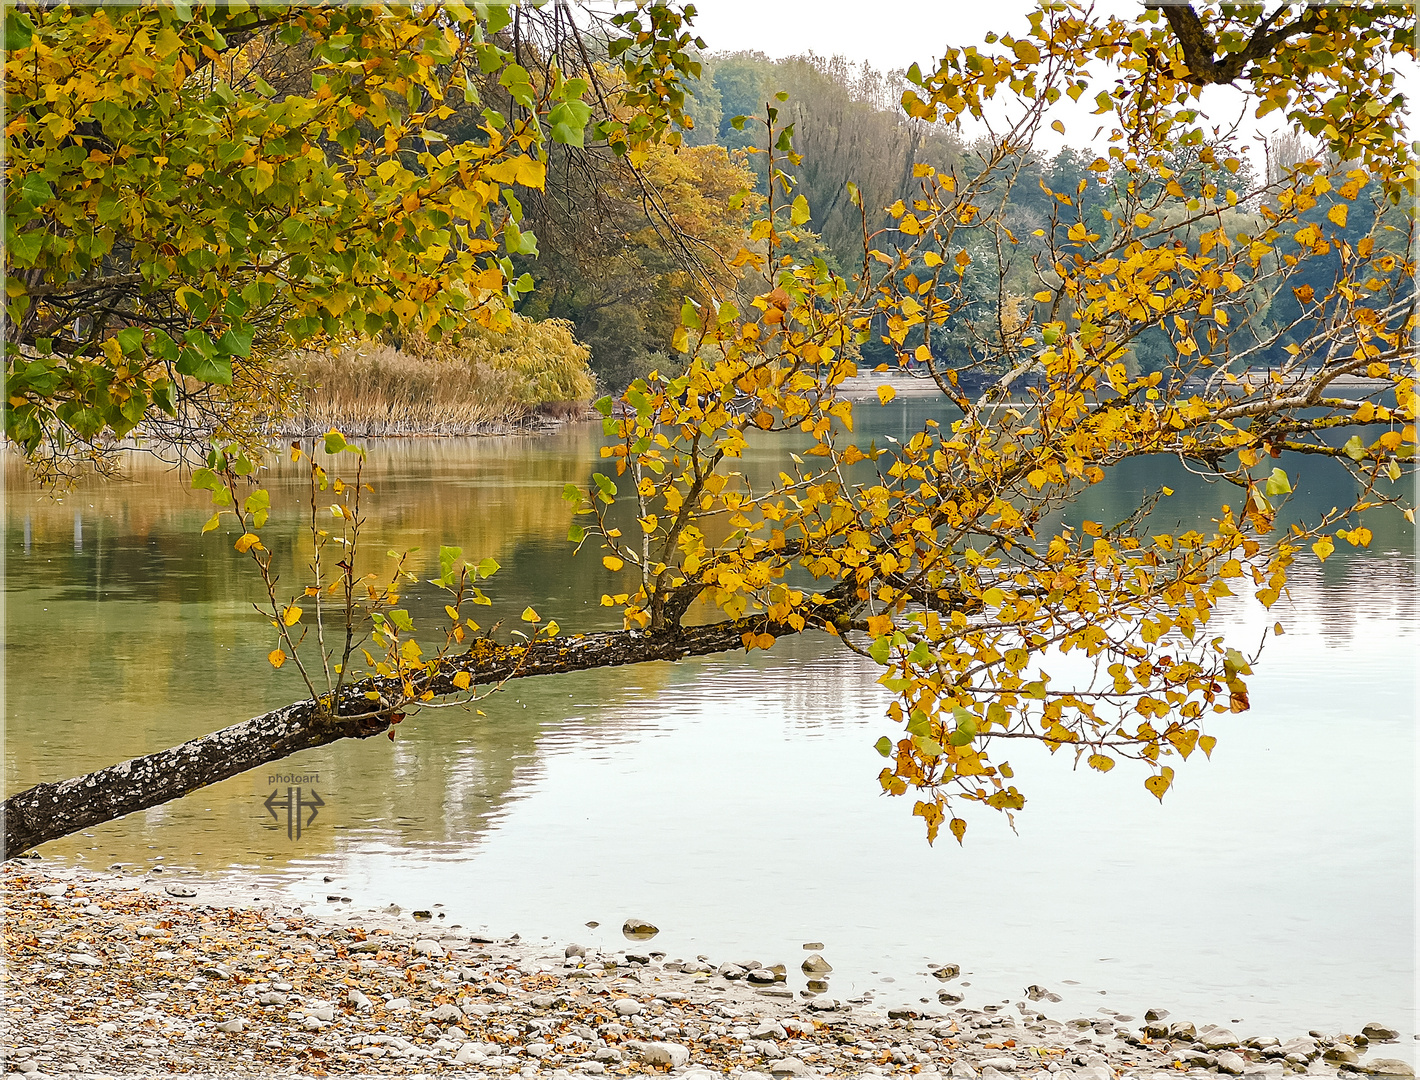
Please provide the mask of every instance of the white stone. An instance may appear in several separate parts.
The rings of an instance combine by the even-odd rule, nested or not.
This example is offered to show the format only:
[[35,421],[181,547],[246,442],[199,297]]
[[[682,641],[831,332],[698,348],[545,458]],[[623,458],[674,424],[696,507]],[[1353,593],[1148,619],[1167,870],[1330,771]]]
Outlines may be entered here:
[[1005,1072],[1014,1072],[1018,1067],[1018,1063],[1014,1058],[1003,1056],[998,1056],[980,1060],[978,1064],[983,1070],[990,1068]]
[[1229,1050],[1222,1050],[1216,1054],[1217,1067],[1222,1072],[1237,1076],[1243,1075],[1247,1064],[1241,1055]]
[[641,1003],[631,998],[622,998],[616,1000],[613,1004],[614,1011],[620,1016],[633,1016],[643,1012],[643,1007]]
[[687,1047],[678,1044],[666,1042],[644,1042],[627,1044],[629,1048],[647,1065],[678,1068],[688,1063],[690,1053]]

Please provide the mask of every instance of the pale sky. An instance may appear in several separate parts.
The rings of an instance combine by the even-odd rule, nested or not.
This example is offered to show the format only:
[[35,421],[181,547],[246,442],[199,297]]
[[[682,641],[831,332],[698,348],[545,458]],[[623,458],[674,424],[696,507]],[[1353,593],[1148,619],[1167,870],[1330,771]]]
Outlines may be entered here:
[[[1025,17],[1036,5],[1033,0],[850,0],[694,0],[698,14],[693,26],[711,51],[759,50],[774,58],[813,52],[827,56],[841,54],[851,61],[867,61],[881,70],[905,68],[915,62],[928,72],[945,46],[985,45],[985,33],[1022,33],[1029,28]],[[1060,118],[1068,131],[1063,139],[1046,128],[1037,142],[1042,150],[1052,150],[1062,144],[1081,146],[1091,143],[1098,127],[1111,118],[1091,116],[1093,105],[1063,100],[1051,109],[1050,118]],[[1248,104],[1242,91],[1227,87],[1206,90],[1203,105],[1214,123],[1232,124]],[[1250,142],[1259,129],[1268,136],[1276,134],[1283,121],[1278,113],[1258,122],[1247,108],[1239,130]],[[1096,0],[1096,11],[1130,16],[1142,11],[1140,0]],[[1413,71],[1401,85],[1410,98],[1417,89]],[[1260,167],[1260,150],[1253,156]]]
[[844,0],[694,0],[698,13],[694,25],[710,50],[758,50],[776,58],[812,51],[824,55],[842,54],[851,60],[866,60],[879,69],[905,68],[917,61],[925,71],[945,45],[983,44],[984,34],[1026,30],[1025,14],[1035,6],[1028,0],[991,0],[985,3],[962,0],[875,0],[871,4]]

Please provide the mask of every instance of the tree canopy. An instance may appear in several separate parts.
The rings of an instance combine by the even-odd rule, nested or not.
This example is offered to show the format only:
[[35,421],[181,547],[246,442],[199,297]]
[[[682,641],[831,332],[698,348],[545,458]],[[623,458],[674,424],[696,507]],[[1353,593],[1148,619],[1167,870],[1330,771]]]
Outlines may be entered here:
[[[1208,718],[1246,709],[1256,649],[1212,632],[1219,602],[1239,593],[1270,609],[1283,594],[1294,561],[1370,544],[1369,514],[1414,514],[1415,388],[1408,347],[1415,331],[1411,149],[1394,137],[1402,105],[1392,65],[1414,60],[1413,17],[1396,9],[1173,5],[1127,20],[1097,17],[1075,4],[1043,3],[998,52],[951,47],[934,73],[908,72],[907,113],[935,124],[998,110],[970,162],[913,163],[911,190],[880,211],[847,185],[865,240],[861,266],[844,276],[820,257],[796,258],[814,209],[794,180],[800,161],[781,102],[771,97],[759,117],[765,200],[734,263],[765,280],[752,299],[702,291],[682,299],[671,362],[601,402],[605,466],[586,490],[570,489],[571,542],[619,577],[602,603],[622,611],[622,631],[577,635],[528,608],[517,634],[497,636],[472,618],[496,565],[444,548],[438,585],[448,591],[447,624],[420,630],[399,602],[407,567],[377,580],[326,568],[291,596],[278,591],[261,538],[270,500],[249,457],[217,450],[194,479],[243,530],[238,545],[266,578],[274,664],[302,663],[311,699],[114,770],[22,793],[7,801],[7,841],[29,845],[312,745],[387,732],[412,710],[520,676],[737,649],[770,649],[782,636],[822,631],[880,665],[891,704],[880,781],[886,794],[908,796],[929,837],[965,834],[971,807],[1014,813],[1026,805],[1006,753],[1022,739],[1103,771],[1132,758],[1148,791],[1162,800],[1180,762],[1214,747]],[[499,311],[521,288],[502,259],[527,252],[508,187],[541,185],[539,101],[581,99],[554,76],[519,120],[488,123],[486,142],[415,152],[420,172],[403,164],[398,144],[368,137],[340,160],[364,183],[350,210],[375,215],[372,193],[398,182],[399,273],[345,310],[363,329],[419,319],[432,335]],[[634,118],[610,119],[607,138],[641,163],[682,118],[687,38],[680,11],[650,4],[623,18],[625,71]],[[1123,461],[1167,454],[1219,485],[1213,520],[1179,527],[1163,524],[1170,490],[1162,485],[1118,521],[1080,520],[1069,504]],[[948,408],[902,442],[862,445],[843,387],[870,346],[939,389]],[[1275,108],[1327,142],[1326,151],[1272,177],[1251,178],[1233,135],[1197,112],[1198,86],[1239,82],[1264,113]],[[1119,79],[1096,100],[1115,127],[1106,149],[1042,164],[1030,151],[1055,102],[1102,86],[1106,71]],[[1357,500],[1308,522],[1290,520],[1288,499],[1307,461],[1338,461],[1356,480]],[[312,484],[333,489],[337,536],[346,547],[359,541],[361,485],[343,438],[333,433],[323,447],[348,467],[312,462]],[[318,267],[289,288],[284,326],[305,327],[344,278]],[[793,467],[766,477],[745,466],[745,452],[764,431],[797,438]],[[302,655],[299,627],[332,617],[348,621],[342,652]],[[449,47],[486,36],[481,14],[456,27],[432,12],[414,21]],[[82,363],[127,370],[123,331],[109,324]],[[36,260],[21,297],[84,278]],[[167,283],[193,252],[165,255],[151,242],[138,264]],[[65,23],[63,16],[10,57],[32,65]],[[25,416],[59,416],[68,399],[31,389]],[[205,285],[274,272],[234,262]],[[68,248],[83,229],[56,226],[39,246]],[[398,83],[417,111],[432,74]],[[448,294],[415,299],[414,281],[446,283]],[[500,82],[525,69],[502,45]],[[194,363],[204,339],[193,337],[172,363]],[[57,200],[21,171],[12,187]],[[477,186],[476,216],[454,212]],[[39,114],[14,112],[26,139]],[[449,219],[419,216],[429,197]],[[1035,203],[1028,225],[1006,211]],[[198,61],[174,86],[203,78]]]
[[[536,235],[522,229],[521,192],[543,189],[548,145],[584,143],[593,94],[563,6],[449,5],[413,9],[387,6],[153,5],[122,8],[27,4],[6,11],[7,153],[6,277],[7,437],[32,455],[64,453],[169,417],[194,430],[239,435],[261,397],[269,358],[285,349],[418,325],[434,338],[474,325],[501,327],[532,279],[513,272],[512,258],[537,251]],[[678,11],[643,4],[616,19],[604,48],[618,56],[636,112],[624,122],[605,116],[598,132],[623,153],[649,142],[678,140],[673,125],[683,117],[678,80],[695,71]],[[443,133],[460,112],[477,120],[461,139]]]

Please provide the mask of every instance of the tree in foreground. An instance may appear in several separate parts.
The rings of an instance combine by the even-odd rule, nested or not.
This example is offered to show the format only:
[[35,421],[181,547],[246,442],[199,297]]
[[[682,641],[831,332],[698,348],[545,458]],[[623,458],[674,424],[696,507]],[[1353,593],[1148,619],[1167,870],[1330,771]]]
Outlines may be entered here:
[[[362,524],[360,458],[333,432],[308,464],[336,525],[312,519],[313,576],[294,596],[278,592],[262,537],[270,502],[249,453],[215,451],[192,481],[243,526],[238,544],[266,581],[274,665],[300,664],[310,698],[164,752],[11,796],[5,806],[9,854],[314,746],[388,732],[417,708],[462,702],[511,678],[773,645],[798,632],[825,632],[882,667],[894,735],[881,740],[883,791],[908,797],[932,840],[943,825],[960,841],[973,805],[1011,814],[1025,805],[1004,750],[1021,739],[1103,771],[1132,758],[1148,790],[1162,799],[1180,761],[1213,748],[1209,716],[1246,709],[1254,653],[1210,631],[1220,601],[1241,592],[1271,608],[1295,560],[1371,542],[1365,514],[1412,512],[1414,454],[1412,149],[1399,139],[1394,65],[1414,61],[1413,17],[1399,9],[1168,6],[1127,23],[1048,3],[995,51],[950,50],[930,76],[914,69],[903,106],[925,121],[998,114],[974,161],[946,173],[919,163],[917,195],[888,208],[893,226],[865,236],[866,260],[852,279],[787,256],[811,210],[782,167],[795,153],[772,101],[764,112],[770,197],[737,262],[764,275],[768,288],[741,307],[728,298],[683,304],[676,371],[654,373],[601,405],[606,466],[586,492],[573,488],[571,542],[618,574],[623,630],[575,635],[528,608],[517,633],[497,637],[477,621],[494,564],[440,549],[448,622],[422,640],[398,597],[411,575],[402,563],[378,581],[354,569]],[[356,123],[347,190],[357,203],[399,176],[398,216],[443,198],[426,231],[401,232],[405,262],[351,276],[346,305],[319,305],[299,275],[277,271],[281,333],[297,335],[318,308],[327,331],[371,332],[370,296],[434,279],[454,300],[404,295],[379,317],[455,332],[458,317],[513,301],[501,261],[469,252],[517,233],[496,183],[540,184],[538,103],[570,93],[553,67],[532,73],[507,49],[486,55],[504,83],[527,76],[529,105],[478,143],[405,160],[401,128],[381,142]],[[1118,125],[1107,148],[1032,235],[1016,235],[1002,212],[1035,138],[1060,96],[1081,97],[1109,77],[1097,108]],[[647,4],[624,17],[608,55],[622,58],[632,119],[605,128],[614,145],[668,137],[678,116],[687,38],[678,12]],[[862,344],[877,336],[953,407],[901,444],[861,446],[840,389]],[[1211,522],[1180,531],[1155,524],[1172,492],[1162,486],[1122,521],[1067,524],[1060,510],[1123,461],[1159,455],[1176,458],[1224,492]],[[1261,113],[1278,109],[1326,146],[1281,178],[1249,186],[1229,132],[1202,128],[1196,92],[1212,83],[1238,86]],[[30,193],[45,237],[7,260],[93,241],[102,204],[71,196],[12,153],[11,190]],[[163,339],[137,322],[95,342],[69,367],[21,336],[9,364],[102,369],[114,385]],[[1287,520],[1298,461],[1337,460],[1356,478],[1356,501],[1306,523]],[[489,41],[481,15],[446,27],[433,12],[397,55],[427,77],[446,70],[453,40]],[[20,440],[34,452],[76,400],[63,383],[29,382]],[[36,305],[100,270],[32,259],[6,266]],[[59,53],[67,16],[45,12],[10,57],[17,77]],[[792,468],[766,477],[742,467],[743,451],[760,432],[798,433]],[[379,49],[360,64],[327,50],[338,108],[351,109],[360,69],[382,70]],[[260,244],[262,265],[309,268],[332,253],[273,249],[279,229]],[[207,320],[217,316],[245,264],[208,275]],[[942,361],[947,337],[972,342],[973,377]],[[131,257],[151,285],[167,257],[156,246]],[[118,121],[96,104],[87,129],[108,140]],[[216,72],[197,62],[174,86],[207,85]],[[1144,375],[1132,361],[1146,347],[1165,363]],[[307,42],[316,14],[290,9]],[[994,303],[981,303],[980,275],[996,282]],[[501,158],[505,126],[523,139]]]

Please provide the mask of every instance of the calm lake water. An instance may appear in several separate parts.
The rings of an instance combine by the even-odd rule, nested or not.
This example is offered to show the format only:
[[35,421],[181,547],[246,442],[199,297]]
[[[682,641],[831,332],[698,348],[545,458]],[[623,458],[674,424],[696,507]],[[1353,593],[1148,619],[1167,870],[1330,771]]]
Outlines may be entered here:
[[[1271,614],[1238,603],[1219,620],[1250,649],[1280,612],[1288,633],[1270,641],[1252,684],[1252,712],[1215,719],[1213,761],[1190,760],[1161,806],[1128,766],[1103,777],[1041,752],[1012,757],[1027,803],[1014,835],[1003,820],[974,815],[964,849],[947,840],[930,850],[908,802],[880,797],[873,741],[889,731],[876,669],[808,636],[772,651],[516,682],[472,711],[445,709],[404,723],[397,739],[331,746],[41,849],[46,858],[92,865],[161,861],[211,877],[253,881],[252,896],[282,896],[320,913],[440,907],[445,924],[626,949],[618,927],[633,914],[663,928],[650,947],[678,956],[788,963],[796,990],[802,942],[824,941],[834,996],[937,1004],[927,962],[961,964],[967,1004],[1019,999],[1029,983],[1063,995],[1044,1009],[1056,1018],[1167,1007],[1175,1017],[1237,1025],[1243,1034],[1354,1030],[1374,1019],[1405,1031],[1398,1054],[1415,1055],[1416,613],[1414,531],[1377,516],[1372,548],[1298,566],[1290,599]],[[124,483],[87,486],[56,502],[32,490],[13,462],[6,470],[5,772],[10,791],[168,746],[289,701],[300,692],[291,669],[269,669],[270,629],[250,608],[259,587],[224,531],[199,535],[210,508],[169,474],[137,462]],[[370,552],[419,547],[431,571],[440,542],[499,559],[494,612],[512,621],[527,603],[572,631],[608,625],[597,599],[610,582],[592,552],[570,559],[563,484],[585,483],[598,462],[599,429],[577,426],[540,438],[392,443],[371,447]],[[1168,462],[1144,462],[1102,484],[1072,513],[1117,521],[1140,490],[1170,484],[1169,520],[1195,521],[1218,495]],[[320,816],[297,840],[262,807],[278,772],[319,773]],[[299,580],[297,475],[280,473],[269,544],[284,536],[283,579]],[[931,406],[860,407],[859,433],[910,435]],[[1345,476],[1308,462],[1298,515],[1349,499]],[[749,469],[772,466],[785,448],[766,444],[751,454]]]

